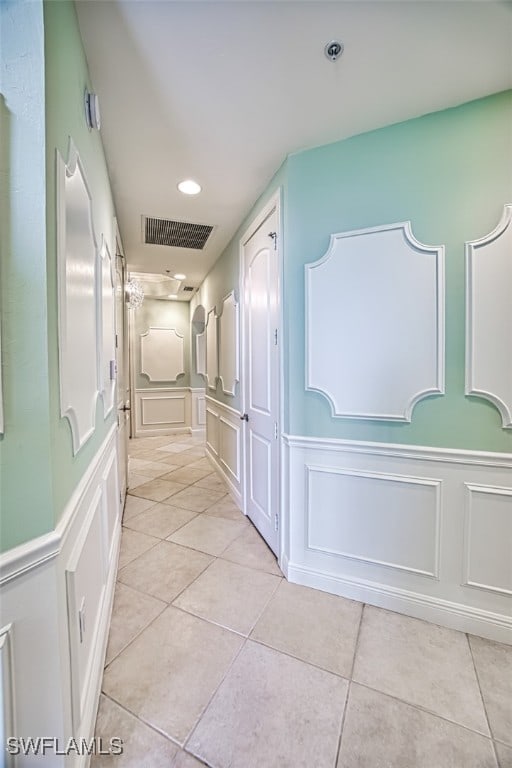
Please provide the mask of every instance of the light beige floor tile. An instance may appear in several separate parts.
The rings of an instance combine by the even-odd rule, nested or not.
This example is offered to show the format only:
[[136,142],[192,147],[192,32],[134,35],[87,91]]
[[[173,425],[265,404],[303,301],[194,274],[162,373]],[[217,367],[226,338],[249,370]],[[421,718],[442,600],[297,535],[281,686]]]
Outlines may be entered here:
[[222,553],[229,545],[245,528],[244,524],[228,520],[200,515],[167,538],[170,541],[216,556]]
[[185,466],[168,473],[164,478],[176,482],[182,483],[186,485],[189,485],[204,477],[208,474],[206,470],[196,469],[186,466]]
[[159,450],[163,452],[172,454],[173,453],[181,453],[189,449],[189,445],[182,442],[173,442],[166,445],[159,447]]
[[168,604],[132,589],[118,582],[116,585],[105,664],[109,664],[115,656],[133,640]]
[[188,466],[193,464],[197,460],[193,457],[189,456],[182,453],[172,453],[160,451],[158,461],[165,463],[169,465],[169,472],[172,469],[176,469],[182,466]]
[[158,449],[147,449],[147,450],[138,452],[135,456],[138,459],[159,463],[160,462],[167,463],[171,463],[165,459],[169,459],[171,454],[165,452]]
[[242,535],[227,549],[222,554],[222,558],[237,563],[260,570],[265,571],[282,577],[282,573],[279,568],[275,556],[265,543],[254,527],[251,524]]
[[123,527],[122,533],[118,568],[121,569],[126,565],[151,548],[160,540],[158,539]]
[[260,572],[221,560],[216,560],[175,600],[174,605],[227,628],[247,635],[252,628],[280,582],[279,578],[266,573]]
[[170,606],[124,650],[105,671],[103,689],[108,695],[182,745],[244,642],[240,636]]
[[363,604],[309,588],[291,584],[283,580],[258,622],[251,635],[252,639],[260,640],[266,644],[330,671],[347,677],[351,675],[357,637]]
[[198,512],[202,512],[207,508],[222,498],[223,494],[212,490],[193,487],[189,487],[176,494],[176,499],[170,503]]
[[203,553],[189,550],[167,541],[161,541],[151,551],[137,559],[119,572],[119,581],[140,591],[169,603],[177,597],[181,591],[192,583],[212,561],[211,557]]
[[127,493],[123,517],[123,521],[127,521],[134,516],[150,508],[155,505],[155,501],[133,496]]
[[133,491],[133,495],[151,499],[155,501],[160,501],[169,498],[185,488],[183,484],[172,482],[165,480],[157,479],[149,481],[149,483],[145,477],[145,482],[142,484],[137,486]]
[[495,743],[496,750],[498,759],[499,768],[512,768],[512,748],[505,745],[499,743]]
[[[204,457],[204,458],[196,459],[189,465],[195,468],[208,470],[210,473],[213,468],[212,462],[208,458]],[[189,457],[192,458],[194,457]]]
[[502,644],[470,635],[470,643],[491,730],[494,737],[512,746],[512,646]]
[[143,723],[106,696],[101,695],[95,733],[97,738],[101,738],[103,750],[108,749],[112,738],[122,739],[123,755],[102,756],[98,755],[91,757],[91,768],[170,768],[178,765],[175,761],[179,753],[179,748],[163,736]]
[[250,526],[250,520],[244,515],[236,504],[229,495],[225,495],[224,497],[204,511],[204,514],[217,517],[238,521],[243,521]]
[[219,477],[217,473],[213,472],[214,473],[207,474],[201,479],[195,482],[195,487],[198,487],[215,490],[219,491],[225,494],[227,490],[227,486],[225,482]]
[[148,482],[148,476],[134,472],[130,472],[128,475],[127,486],[130,491],[132,491],[143,484]]
[[348,702],[337,768],[496,768],[492,744],[489,739],[384,695],[352,683]]
[[472,729],[488,735],[488,730],[480,693],[466,636],[462,633],[381,609],[366,606],[363,616],[353,677],[355,681],[364,683],[385,693],[393,695],[409,703],[419,705],[441,716]]
[[167,504],[157,503],[149,509],[131,518],[125,522],[126,527],[143,532],[156,537],[164,539],[184,525],[195,517],[197,513],[171,506]]
[[211,765],[227,768],[329,768],[334,765],[343,708],[348,685],[343,679],[267,648],[248,641],[224,680],[187,744],[188,749]]
[[175,758],[171,768],[203,768],[205,764],[183,750],[179,750]]
[[148,478],[152,478],[154,479],[162,476],[169,472],[169,466],[163,462],[147,462],[140,460],[133,460],[136,461],[140,461],[140,464],[146,466],[137,466],[132,470],[138,475],[143,475]]

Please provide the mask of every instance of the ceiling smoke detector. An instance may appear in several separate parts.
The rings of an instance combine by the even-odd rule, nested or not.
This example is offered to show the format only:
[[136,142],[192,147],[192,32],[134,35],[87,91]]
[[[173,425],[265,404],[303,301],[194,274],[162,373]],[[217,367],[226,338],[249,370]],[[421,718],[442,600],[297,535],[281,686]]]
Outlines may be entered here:
[[324,51],[325,55],[329,60],[333,62],[337,60],[342,54],[344,50],[344,44],[338,41],[334,40],[326,44]]

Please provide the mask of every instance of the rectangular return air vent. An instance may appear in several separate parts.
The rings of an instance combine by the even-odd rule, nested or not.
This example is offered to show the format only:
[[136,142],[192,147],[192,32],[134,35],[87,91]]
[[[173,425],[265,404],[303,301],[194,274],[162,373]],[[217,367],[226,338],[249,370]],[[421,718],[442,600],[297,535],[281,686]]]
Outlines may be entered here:
[[183,248],[199,249],[203,249],[209,236],[213,229],[213,226],[190,223],[157,218],[144,217],[144,242],[148,244],[153,244]]
[[192,286],[184,286],[183,291],[186,292],[190,292],[194,291],[194,287]]

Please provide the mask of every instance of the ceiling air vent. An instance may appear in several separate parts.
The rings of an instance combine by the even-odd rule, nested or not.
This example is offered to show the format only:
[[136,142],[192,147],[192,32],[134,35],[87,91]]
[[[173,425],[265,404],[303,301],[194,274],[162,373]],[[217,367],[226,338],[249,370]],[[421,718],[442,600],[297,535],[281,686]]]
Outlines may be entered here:
[[184,292],[190,292],[194,291],[194,287],[192,286],[185,286],[183,289]]
[[175,247],[197,249],[202,250],[209,236],[213,229],[213,226],[156,218],[145,217],[144,226],[144,242],[148,244],[152,244]]

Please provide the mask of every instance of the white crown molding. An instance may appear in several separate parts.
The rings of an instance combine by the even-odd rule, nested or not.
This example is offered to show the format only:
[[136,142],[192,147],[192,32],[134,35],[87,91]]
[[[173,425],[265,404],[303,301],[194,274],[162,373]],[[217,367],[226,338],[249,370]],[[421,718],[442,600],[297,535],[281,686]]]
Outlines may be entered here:
[[236,385],[239,380],[239,304],[235,297],[234,290],[222,299],[222,309],[218,319],[220,336],[219,355],[219,379],[223,394],[234,396]]
[[[60,415],[70,423],[74,456],[94,433],[95,425],[96,402],[99,395],[97,365],[97,329],[82,321],[86,315],[96,319],[96,296],[97,292],[96,277],[97,244],[94,227],[92,209],[92,198],[78,152],[70,136],[68,148],[68,159],[66,163],[56,149],[58,296],[58,327]],[[79,222],[72,234],[68,231],[67,206],[67,186],[75,177],[78,184],[73,205],[73,222]],[[86,211],[82,211],[81,221],[77,211],[79,193],[86,201]],[[73,237],[73,247],[70,255],[67,249],[67,240]]]
[[[420,243],[412,234],[410,222],[394,224],[350,231],[331,235],[328,250],[320,260],[305,266],[306,304],[306,390],[321,393],[329,402],[333,417],[411,422],[413,407],[423,398],[444,393],[444,246],[432,247]],[[366,292],[361,298],[365,322],[354,328],[353,307],[341,307],[338,295],[340,286],[348,286],[348,278],[353,279],[354,285],[347,289],[349,296],[360,296],[362,287]],[[388,296],[388,306],[393,308],[394,318],[387,316],[387,328],[382,316],[371,317],[371,311],[378,312],[384,283],[390,284],[389,276],[394,278],[393,287],[396,292]],[[378,375],[368,378],[366,360],[386,359],[388,377],[384,383]],[[343,271],[343,257],[349,248],[353,249],[350,271]],[[368,383],[374,385],[367,407],[360,398]],[[368,346],[362,349],[355,346],[358,332]],[[339,359],[340,337],[345,351],[345,358]],[[363,238],[367,238],[363,255],[359,249]],[[396,386],[391,386],[388,379],[392,371]],[[425,257],[433,257],[433,263],[426,266]],[[397,385],[401,380],[405,381],[400,394]],[[409,252],[405,259],[403,247],[404,242]],[[416,335],[413,340],[408,335],[412,328]],[[397,340],[402,337],[401,349],[397,349]],[[348,330],[344,339],[342,335],[344,327]],[[415,255],[423,256],[422,260],[414,259]]]
[[512,298],[510,290],[512,283],[512,204],[506,204],[500,221],[494,230],[480,239],[466,242],[466,376],[465,395],[478,396],[491,402],[501,414],[503,428],[512,428],[512,373],[510,348],[512,343]]
[[[184,365],[184,336],[178,332],[175,328],[151,326],[146,332],[140,334],[140,373],[148,377],[149,382],[174,382],[181,376],[185,374]],[[166,355],[162,355],[162,345],[166,345]]]

